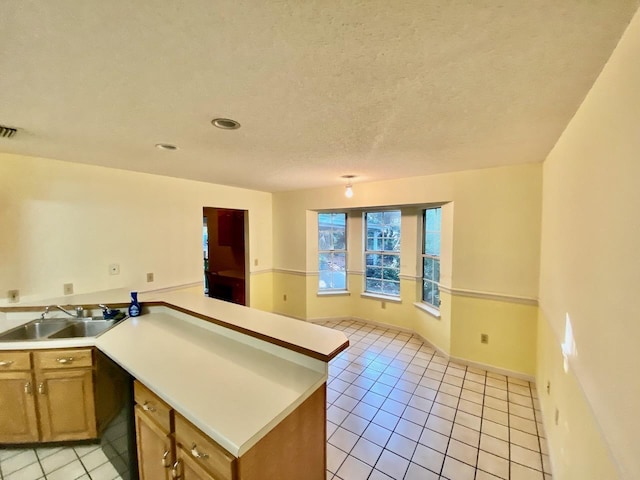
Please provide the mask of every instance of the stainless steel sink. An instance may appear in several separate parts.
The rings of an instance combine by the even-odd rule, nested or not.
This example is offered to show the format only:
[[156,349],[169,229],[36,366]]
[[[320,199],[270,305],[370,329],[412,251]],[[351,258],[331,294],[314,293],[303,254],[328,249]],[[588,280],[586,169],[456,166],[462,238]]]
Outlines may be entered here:
[[68,321],[63,319],[59,321],[51,320],[42,321],[38,320],[30,322],[24,325],[15,328],[0,335],[0,340],[14,340],[18,341],[31,340],[35,340],[45,338],[68,325]]
[[117,324],[121,320],[106,319],[105,321],[104,317],[91,317],[93,318],[71,319],[38,319],[0,334],[0,341],[23,341],[68,338],[91,337],[97,336]]
[[92,319],[94,320],[72,322],[71,324],[59,331],[50,335],[49,338],[66,338],[89,337],[97,336],[99,334],[105,331],[117,323],[117,320],[100,320]]

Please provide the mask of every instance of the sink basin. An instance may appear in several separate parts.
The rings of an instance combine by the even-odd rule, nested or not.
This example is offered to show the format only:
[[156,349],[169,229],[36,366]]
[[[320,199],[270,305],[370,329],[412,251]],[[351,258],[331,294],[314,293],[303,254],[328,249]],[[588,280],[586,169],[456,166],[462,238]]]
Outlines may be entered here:
[[66,327],[69,322],[63,319],[59,321],[51,320],[42,321],[37,320],[8,331],[0,335],[0,340],[14,340],[18,341],[23,340],[34,340],[46,338],[53,333]]
[[119,322],[121,320],[107,319],[103,317],[90,317],[92,318],[72,319],[67,319],[63,318],[57,319],[35,320],[0,334],[0,341],[21,341],[70,338],[93,337],[99,335]]
[[48,338],[66,338],[89,337],[97,336],[99,334],[105,331],[117,323],[117,320],[86,320],[74,322],[59,331],[50,335]]

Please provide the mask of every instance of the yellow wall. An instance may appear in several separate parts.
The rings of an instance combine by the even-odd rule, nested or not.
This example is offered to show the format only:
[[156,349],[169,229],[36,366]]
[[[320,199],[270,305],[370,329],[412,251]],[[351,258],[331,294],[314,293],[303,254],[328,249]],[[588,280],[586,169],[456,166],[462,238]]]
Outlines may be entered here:
[[[248,209],[251,265],[258,259],[260,269],[270,270],[272,263],[272,249],[271,194],[186,180],[24,156],[0,154],[0,290],[2,297],[10,289],[20,289],[22,300],[61,296],[64,283],[73,283],[76,293],[118,288],[156,288],[203,281],[202,235],[202,206]],[[108,264],[120,264],[120,276],[108,275]],[[146,272],[155,273],[155,283],[146,283]],[[257,294],[257,288],[251,288],[251,301]]]
[[[495,359],[502,368],[530,375],[534,373],[536,320],[535,309],[495,300],[482,304],[482,325],[496,340],[481,350],[472,344],[474,337],[468,336],[464,327],[478,324],[474,309],[452,308],[457,289],[472,290],[486,293],[520,297],[535,300],[537,296],[541,203],[541,165],[535,164],[419,177],[354,185],[354,198],[345,199],[343,187],[274,193],[274,261],[278,280],[274,280],[274,311],[307,319],[351,317],[366,319],[416,331],[449,354],[455,344],[457,356],[477,363]],[[349,249],[348,263],[350,296],[317,296],[317,211],[331,209],[361,209],[370,207],[403,205],[402,210],[401,275],[401,303],[386,302],[383,310],[381,300],[363,297],[362,219],[360,213],[350,214],[348,235]],[[420,205],[443,203],[443,238],[441,283],[453,291],[452,295],[442,294],[441,318],[435,318],[412,304],[419,300],[421,267],[418,258]],[[280,301],[283,294],[288,294],[289,302]],[[528,347],[517,348],[523,341]],[[291,295],[301,295],[291,302]]]
[[[454,295],[451,307],[453,320],[451,330],[451,355],[483,364],[527,374],[531,376],[535,376],[537,306],[518,303]],[[482,333],[489,335],[489,344],[484,344],[479,342]]]
[[[540,392],[543,413],[550,444],[552,461],[558,467],[553,479],[612,478],[640,479],[640,458],[638,451],[640,376],[638,372],[638,341],[640,337],[640,308],[636,298],[640,284],[640,268],[638,249],[640,242],[640,179],[640,14],[636,14],[592,89],[544,163],[540,290],[540,333],[537,377],[539,388],[552,380],[551,395]],[[564,373],[560,345],[564,340],[567,315],[572,325],[575,350],[568,358],[568,373]],[[553,420],[556,407],[560,413],[561,424],[555,427]]]

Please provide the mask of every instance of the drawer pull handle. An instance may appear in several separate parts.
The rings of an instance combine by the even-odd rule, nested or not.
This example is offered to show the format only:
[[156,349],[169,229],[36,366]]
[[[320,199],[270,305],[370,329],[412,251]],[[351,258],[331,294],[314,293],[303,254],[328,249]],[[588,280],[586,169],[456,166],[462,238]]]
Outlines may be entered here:
[[155,412],[156,410],[156,408],[152,406],[149,402],[145,401],[142,406],[142,408],[144,411]]
[[7,360],[5,361],[0,361],[0,367],[7,367],[13,364],[15,362],[11,360]]
[[45,392],[45,387],[44,383],[39,383],[38,388],[38,393],[42,395],[43,395],[47,392]]
[[171,467],[171,463],[169,458],[168,457],[170,453],[168,450],[164,452],[162,459],[162,466],[165,468],[169,468]]
[[172,469],[171,471],[171,475],[174,480],[176,480],[180,478],[181,476],[179,472],[179,469],[181,461],[179,460],[177,460],[174,464]]
[[191,449],[191,453],[193,457],[200,459],[205,459],[209,457],[210,456],[206,453],[202,453],[198,451],[195,443],[194,442]]
[[32,387],[31,382],[27,382],[24,387],[24,392],[29,395],[32,394]]
[[64,358],[58,358],[55,360],[59,363],[64,365],[65,364],[70,363],[74,361],[74,358],[72,357],[68,357]]

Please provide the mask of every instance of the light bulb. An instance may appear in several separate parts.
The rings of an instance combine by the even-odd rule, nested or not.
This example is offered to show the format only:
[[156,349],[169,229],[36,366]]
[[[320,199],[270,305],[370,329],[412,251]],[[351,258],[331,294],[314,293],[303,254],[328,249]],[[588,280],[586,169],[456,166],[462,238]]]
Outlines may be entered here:
[[353,191],[351,183],[346,186],[345,195],[348,198],[352,198],[353,196]]

